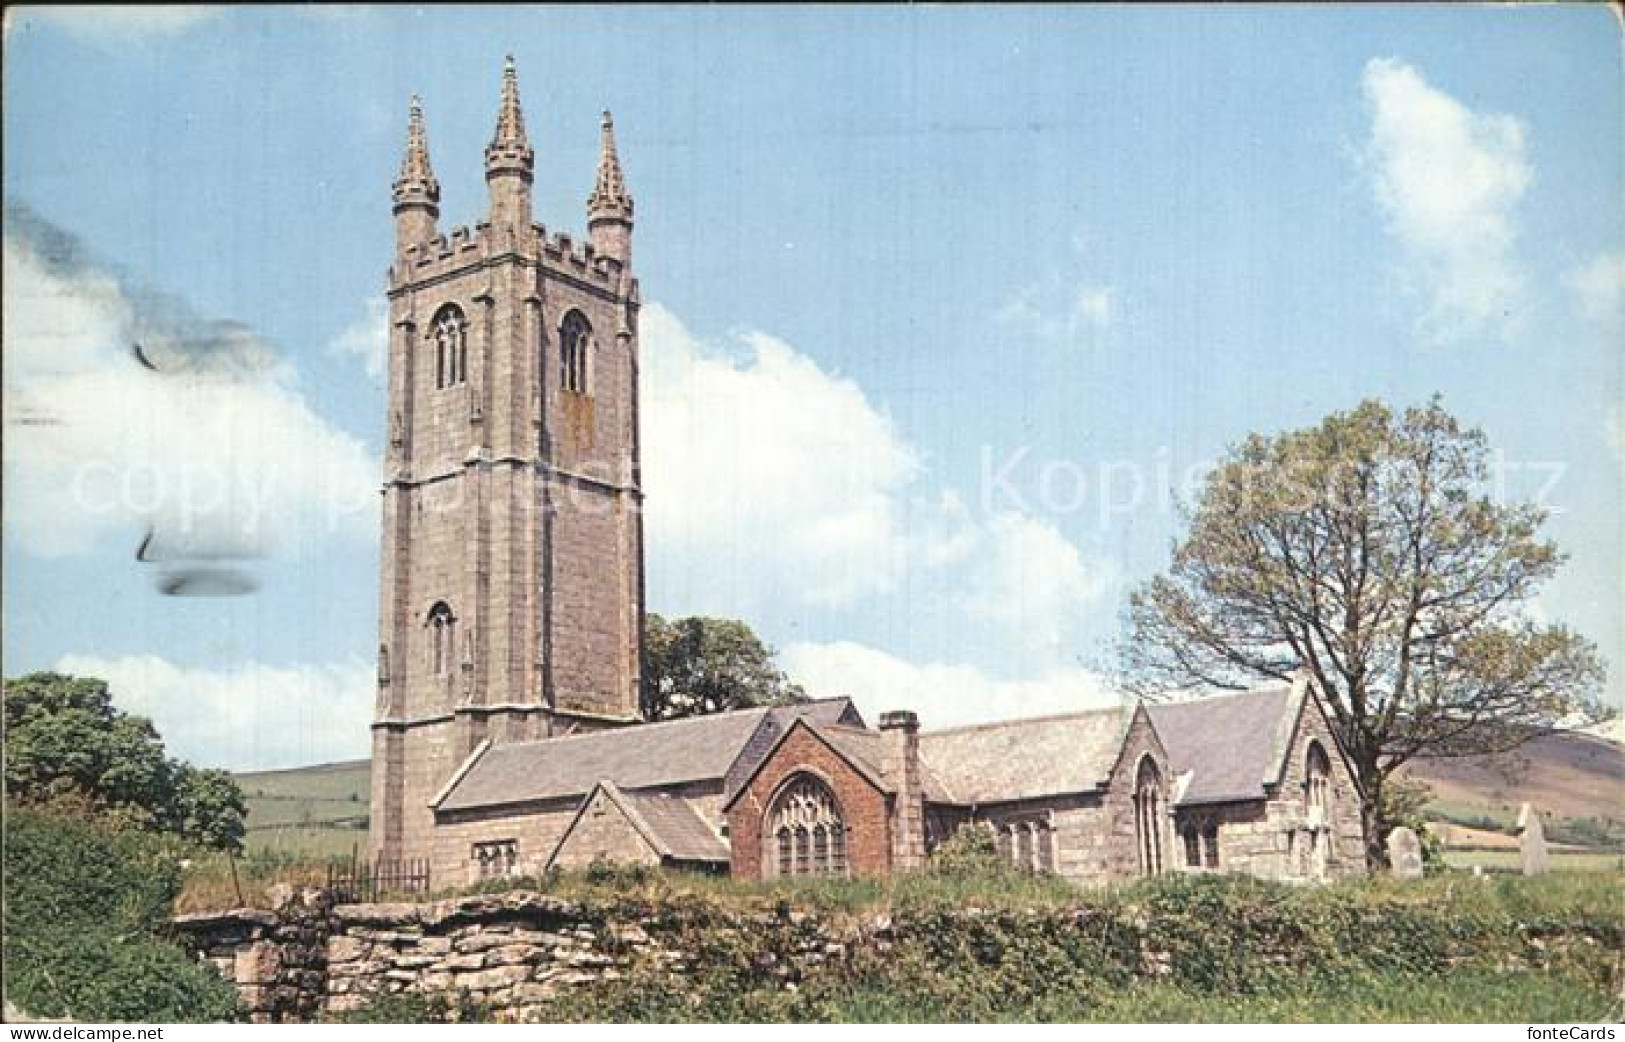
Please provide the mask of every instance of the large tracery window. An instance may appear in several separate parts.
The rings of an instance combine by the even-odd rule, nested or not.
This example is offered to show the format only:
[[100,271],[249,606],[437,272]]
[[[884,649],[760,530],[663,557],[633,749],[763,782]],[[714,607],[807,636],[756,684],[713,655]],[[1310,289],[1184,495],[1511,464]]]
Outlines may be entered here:
[[588,360],[591,329],[587,321],[579,311],[571,311],[564,318],[560,331],[560,385],[564,390],[581,394],[588,394]]
[[1163,872],[1163,820],[1165,813],[1160,774],[1154,762],[1148,756],[1142,759],[1138,770],[1134,796],[1135,828],[1141,873],[1145,875],[1155,875]]
[[443,389],[466,381],[467,357],[467,323],[462,312],[456,305],[447,304],[437,312],[431,330],[431,338],[434,345],[436,372],[436,387]]
[[844,875],[848,872],[845,825],[838,804],[827,786],[814,777],[803,774],[790,783],[775,801],[766,818],[766,831],[778,875]]

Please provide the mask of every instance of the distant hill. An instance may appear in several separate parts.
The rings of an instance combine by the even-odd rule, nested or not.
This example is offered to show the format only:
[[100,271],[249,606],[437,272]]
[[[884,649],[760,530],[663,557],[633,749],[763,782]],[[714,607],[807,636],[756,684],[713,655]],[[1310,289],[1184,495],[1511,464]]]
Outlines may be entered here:
[[236,774],[235,778],[245,794],[248,811],[247,845],[250,852],[266,851],[317,856],[348,854],[357,844],[365,848],[369,821],[370,761],[361,760],[290,769]]
[[1598,845],[1607,835],[1625,839],[1625,745],[1589,733],[1564,732],[1534,740],[1510,755],[1489,759],[1423,760],[1402,773],[1428,782],[1435,796],[1430,808],[1438,817],[1458,824],[1488,826],[1509,832],[1523,802],[1529,802],[1550,821],[1547,832],[1554,839]]
[[[1434,791],[1432,810],[1438,819],[1470,827],[1457,830],[1456,835],[1481,838],[1485,847],[1498,845],[1492,833],[1510,831],[1522,801],[1532,802],[1553,824],[1547,828],[1553,839],[1595,846],[1610,832],[1625,837],[1625,745],[1589,733],[1567,732],[1535,740],[1513,755],[1496,760],[1423,760],[1403,773],[1426,781]],[[321,855],[348,854],[356,843],[365,846],[369,807],[370,761],[362,760],[235,775],[249,800],[249,849]],[[1599,823],[1599,831],[1574,830],[1572,823],[1590,819]]]

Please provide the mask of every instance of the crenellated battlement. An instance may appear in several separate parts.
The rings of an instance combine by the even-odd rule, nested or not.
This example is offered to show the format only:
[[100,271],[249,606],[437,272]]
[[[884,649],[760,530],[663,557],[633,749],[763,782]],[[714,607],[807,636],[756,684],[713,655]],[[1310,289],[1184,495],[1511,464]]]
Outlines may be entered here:
[[494,230],[488,222],[481,221],[474,224],[458,226],[423,243],[405,246],[398,264],[389,270],[390,285],[397,286],[443,276],[509,253],[536,259],[547,267],[614,291],[618,290],[624,265],[620,259],[599,253],[590,239],[579,240],[567,231],[551,232],[541,223],[531,224],[528,236],[513,237],[506,228]]
[[504,63],[502,96],[496,132],[486,152],[486,179],[492,196],[486,219],[445,232],[439,230],[439,186],[430,166],[422,106],[415,96],[409,111],[408,148],[395,188],[396,260],[388,274],[392,293],[474,267],[517,256],[522,264],[537,264],[578,282],[618,295],[631,261],[632,203],[616,151],[610,113],[603,114],[598,175],[587,205],[587,234],[579,238],[568,232],[550,232],[531,218],[532,150],[526,135],[515,68],[511,58]]
[[553,262],[553,266],[567,269],[582,277],[614,287],[618,286],[622,263],[616,258],[599,254],[590,239],[577,243],[572,235],[566,232],[559,232],[549,237],[545,228],[539,224],[535,227],[545,260]]

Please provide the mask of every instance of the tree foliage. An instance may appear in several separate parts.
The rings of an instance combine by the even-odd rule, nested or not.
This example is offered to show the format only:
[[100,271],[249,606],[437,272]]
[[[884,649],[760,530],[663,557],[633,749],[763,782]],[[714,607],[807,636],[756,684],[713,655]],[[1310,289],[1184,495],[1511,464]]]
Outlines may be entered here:
[[744,622],[698,616],[669,621],[651,612],[646,618],[643,646],[643,707],[646,720],[664,720],[759,706],[787,705],[806,700],[805,692],[773,664],[773,653]]
[[224,770],[199,769],[166,756],[163,742],[148,719],[115,709],[108,686],[99,679],[38,672],[4,683],[5,760],[4,775],[8,798],[23,803],[82,803],[94,811],[141,826],[174,833],[212,848],[235,851],[241,848],[246,808],[241,791]]
[[1536,503],[1499,501],[1490,494],[1490,453],[1482,432],[1464,428],[1435,400],[1399,415],[1374,400],[1311,427],[1269,437],[1254,435],[1230,451],[1207,480],[1169,571],[1132,595],[1123,662],[1130,686],[1146,696],[1178,689],[1244,687],[1262,680],[1282,680],[1307,667],[1331,710],[1365,796],[1368,853],[1380,861],[1384,783],[1395,768],[1417,756],[1463,756],[1505,751],[1562,725],[1606,716],[1599,695],[1605,670],[1593,644],[1561,625],[1536,624],[1526,607],[1565,559],[1554,543],[1539,534],[1547,512]]

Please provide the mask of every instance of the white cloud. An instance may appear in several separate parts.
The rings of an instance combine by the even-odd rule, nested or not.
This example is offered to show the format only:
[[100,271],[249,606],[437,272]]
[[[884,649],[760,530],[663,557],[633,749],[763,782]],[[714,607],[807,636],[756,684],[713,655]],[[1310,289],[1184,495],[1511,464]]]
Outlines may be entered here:
[[1044,664],[1072,660],[1080,650],[1075,643],[1089,611],[1095,610],[1117,576],[1113,563],[1103,559],[1088,559],[1048,521],[1006,511],[989,519],[979,535],[989,545],[986,551],[976,555],[958,603],[970,619],[991,622],[1002,630],[1005,640]]
[[376,383],[384,377],[387,367],[389,339],[389,306],[382,298],[369,298],[366,303],[366,314],[344,330],[328,344],[328,352],[333,355],[361,359],[368,376]]
[[731,597],[733,610],[754,591],[823,606],[838,606],[890,588],[909,554],[905,518],[906,492],[921,471],[918,455],[852,381],[823,371],[813,360],[766,333],[747,332],[725,347],[701,342],[663,307],[653,303],[644,309],[642,328],[645,382],[643,446],[649,539],[654,567],[690,571],[667,578],[687,589],[681,599]]
[[[42,556],[85,554],[109,536],[137,540],[147,529],[160,529],[167,542],[230,555],[288,552],[339,537],[375,540],[377,467],[360,441],[316,416],[296,389],[294,375],[257,336],[231,323],[195,319],[179,303],[144,293],[80,256],[72,238],[26,214],[8,212],[4,252],[5,525],[8,537]],[[160,372],[142,365],[132,351],[137,343]]]
[[1406,255],[1406,269],[1413,289],[1429,301],[1420,326],[1428,338],[1444,341],[1516,326],[1525,279],[1516,253],[1517,221],[1514,212],[1533,175],[1526,156],[1523,125],[1510,115],[1477,113],[1427,82],[1416,69],[1393,59],[1372,59],[1365,67],[1362,86],[1373,115],[1369,148],[1376,197]]
[[226,9],[218,5],[89,5],[32,6],[7,13],[8,31],[18,19],[52,25],[86,41],[101,44],[118,44],[177,35],[221,16]]
[[1042,286],[1035,284],[1024,287],[1012,294],[996,316],[1001,322],[1020,333],[1053,343],[1076,344],[1092,332],[1104,330],[1111,326],[1116,316],[1116,291],[1110,286],[1086,285],[1063,287],[1058,285]]
[[1112,561],[1082,553],[1048,521],[1013,510],[975,517],[955,489],[926,490],[920,455],[852,382],[825,372],[784,342],[757,332],[738,336],[734,353],[699,341],[667,310],[651,304],[644,315],[645,401],[644,463],[653,603],[667,611],[758,618],[772,606],[808,605],[820,610],[844,608],[907,588],[918,601],[904,608],[915,626],[981,658],[1034,672],[1076,663],[1091,616],[1117,578]]
[[1577,299],[1584,313],[1593,320],[1611,330],[1625,329],[1625,251],[1602,254],[1571,270],[1564,280]]
[[171,754],[199,766],[218,766],[238,770],[267,769],[362,758],[370,754],[369,728],[375,688],[374,667],[359,658],[344,663],[277,667],[250,662],[218,670],[185,668],[153,655],[114,657],[67,655],[53,667],[60,672],[98,677],[108,682],[117,709],[151,718]]
[[917,664],[854,642],[816,643],[804,642],[788,645],[778,656],[785,671],[815,697],[850,695],[871,724],[887,710],[912,709],[919,715],[923,728],[930,729],[1119,705],[1123,701],[1100,674],[1078,668],[1054,668],[1025,679],[1010,680],[995,678],[972,665],[935,663]]

